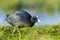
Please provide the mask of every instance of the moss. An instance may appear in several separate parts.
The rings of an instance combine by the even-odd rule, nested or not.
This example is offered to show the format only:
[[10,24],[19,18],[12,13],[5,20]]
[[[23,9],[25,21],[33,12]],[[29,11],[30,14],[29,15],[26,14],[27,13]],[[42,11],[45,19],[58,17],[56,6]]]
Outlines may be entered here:
[[44,26],[39,26],[29,27],[19,28],[17,29],[16,27],[15,33],[13,33],[14,27],[8,26],[0,26],[0,40],[60,40],[60,25],[54,25],[48,26],[50,25],[46,25]]

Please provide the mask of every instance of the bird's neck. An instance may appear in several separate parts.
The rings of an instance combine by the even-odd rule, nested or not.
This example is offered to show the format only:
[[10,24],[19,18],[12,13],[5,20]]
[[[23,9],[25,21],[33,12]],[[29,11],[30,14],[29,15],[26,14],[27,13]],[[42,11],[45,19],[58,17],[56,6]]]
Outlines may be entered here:
[[30,26],[33,27],[31,26],[35,26],[34,25],[33,21]]

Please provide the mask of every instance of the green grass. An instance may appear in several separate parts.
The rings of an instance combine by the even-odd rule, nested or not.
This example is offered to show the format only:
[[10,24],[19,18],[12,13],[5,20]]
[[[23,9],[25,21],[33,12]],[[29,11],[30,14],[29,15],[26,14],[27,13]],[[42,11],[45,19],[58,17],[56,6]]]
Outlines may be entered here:
[[[18,28],[18,30],[17,30],[17,28],[15,30],[16,30],[15,33],[13,34],[14,27],[11,27],[11,26],[0,26],[0,40],[60,40],[60,25],[52,25],[51,27],[50,25],[44,25],[44,26],[35,26],[31,28],[30,27]],[[18,30],[19,30],[19,31]],[[20,32],[20,33],[19,32]]]

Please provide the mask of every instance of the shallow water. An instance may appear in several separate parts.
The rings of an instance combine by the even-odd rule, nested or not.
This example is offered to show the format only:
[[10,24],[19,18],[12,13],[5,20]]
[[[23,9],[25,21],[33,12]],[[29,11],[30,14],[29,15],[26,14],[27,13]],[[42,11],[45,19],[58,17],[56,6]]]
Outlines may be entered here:
[[[60,15],[56,13],[56,15],[55,13],[53,17],[52,17],[48,15],[43,13],[39,13],[35,11],[31,11],[30,9],[30,11],[28,10],[29,13],[33,16],[33,15],[37,15],[41,22],[36,22],[35,25],[50,25],[57,24],[60,20]],[[0,25],[4,25],[2,24],[7,25],[11,25],[5,20],[6,18],[6,14],[3,13],[5,12],[0,11]],[[27,11],[27,10],[26,9],[26,11]]]

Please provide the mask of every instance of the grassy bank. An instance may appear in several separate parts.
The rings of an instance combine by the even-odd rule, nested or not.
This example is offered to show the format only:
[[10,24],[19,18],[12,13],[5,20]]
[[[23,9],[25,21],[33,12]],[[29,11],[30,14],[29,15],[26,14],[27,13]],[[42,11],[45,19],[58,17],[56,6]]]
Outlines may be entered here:
[[[31,28],[27,27],[17,29],[16,27],[15,31],[16,29],[15,33],[13,33],[14,27],[6,26],[0,26],[0,40],[60,40],[60,25],[55,25],[49,26],[51,25],[46,25],[44,26],[35,26]],[[18,30],[19,30],[19,31],[18,32]]]

